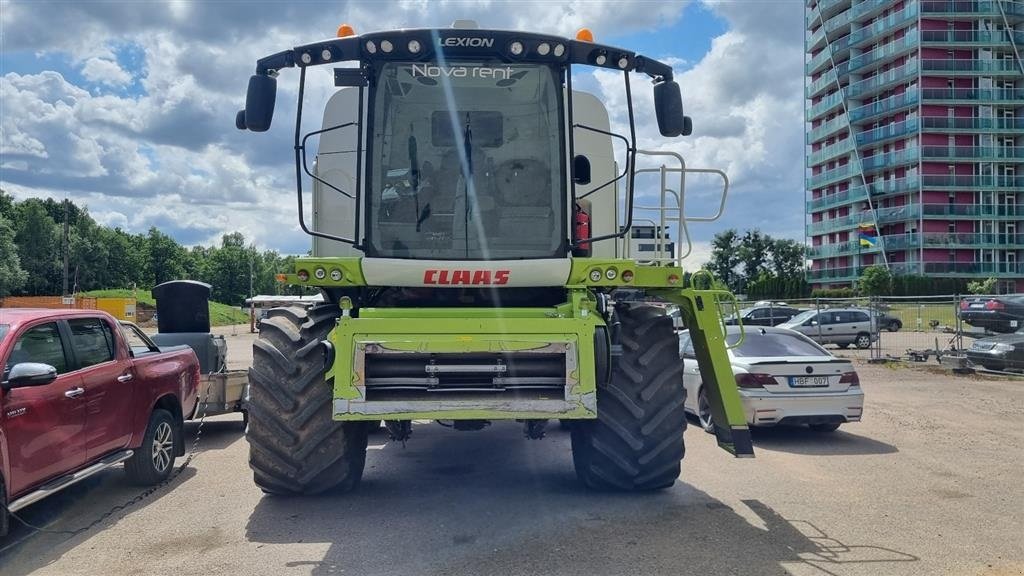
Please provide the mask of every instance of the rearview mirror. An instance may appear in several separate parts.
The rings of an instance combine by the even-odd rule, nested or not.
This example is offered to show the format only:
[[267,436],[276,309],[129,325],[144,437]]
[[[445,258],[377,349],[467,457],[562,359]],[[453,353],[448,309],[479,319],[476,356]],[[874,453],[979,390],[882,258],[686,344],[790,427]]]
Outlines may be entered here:
[[4,391],[22,387],[40,386],[48,384],[54,381],[57,377],[56,368],[47,364],[26,362],[14,365],[11,369],[7,380],[2,383],[2,387]]
[[243,129],[247,129],[256,132],[262,132],[268,130],[271,126],[276,98],[276,79],[270,76],[257,74],[250,77],[247,93],[244,114],[240,113],[236,118],[236,126]]
[[654,91],[655,111],[660,133],[666,137],[676,137],[682,135],[689,135],[692,131],[692,120],[684,115],[679,85],[674,80],[668,80],[654,85]]
[[591,183],[591,165],[588,158],[582,155],[575,155],[573,162],[573,179],[575,183],[585,185]]

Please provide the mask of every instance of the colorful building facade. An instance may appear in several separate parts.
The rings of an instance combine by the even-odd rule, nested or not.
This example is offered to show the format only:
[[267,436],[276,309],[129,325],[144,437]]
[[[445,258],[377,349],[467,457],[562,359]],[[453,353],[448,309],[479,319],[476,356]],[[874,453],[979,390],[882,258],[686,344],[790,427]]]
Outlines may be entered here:
[[816,287],[850,286],[866,266],[885,265],[894,273],[968,279],[997,278],[999,292],[1024,292],[1024,62],[1024,2],[999,0],[808,0],[805,7],[806,39],[806,234],[811,267],[807,279]]

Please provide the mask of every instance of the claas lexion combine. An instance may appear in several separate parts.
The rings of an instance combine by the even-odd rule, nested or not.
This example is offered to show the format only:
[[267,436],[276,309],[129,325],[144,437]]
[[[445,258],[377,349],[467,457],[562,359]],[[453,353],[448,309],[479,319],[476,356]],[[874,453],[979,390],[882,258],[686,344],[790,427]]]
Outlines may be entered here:
[[[641,262],[627,257],[633,219],[637,150],[630,76],[640,73],[653,80],[654,106],[660,134],[671,139],[692,131],[670,66],[630,51],[597,43],[585,28],[574,39],[533,33],[481,29],[463,20],[451,28],[389,31],[357,35],[345,24],[336,37],[260,58],[236,125],[258,133],[270,128],[280,70],[299,68],[295,153],[300,226],[313,237],[312,256],[296,259],[295,270],[279,280],[322,290],[324,305],[275,309],[263,320],[250,373],[250,461],[256,484],[268,493],[306,494],[354,488],[363,474],[368,432],[384,423],[394,439],[409,438],[412,420],[434,420],[460,430],[477,430],[496,420],[520,421],[527,437],[543,437],[545,423],[556,419],[570,428],[573,462],[579,479],[590,488],[639,491],[670,487],[680,473],[686,423],[678,338],[664,307],[615,297],[625,287],[678,307],[682,323],[690,329],[710,401],[719,445],[737,456],[754,455],[726,350],[721,314],[735,303],[727,292],[712,290],[673,262]],[[628,134],[613,133],[606,108],[594,95],[572,89],[574,65],[621,72],[629,122]],[[302,111],[307,71],[331,65],[334,85],[320,129],[302,134]],[[307,175],[312,183],[312,223],[304,216],[302,184]],[[618,140],[626,158],[620,173],[613,142]],[[307,151],[312,137],[319,146],[311,162]]]

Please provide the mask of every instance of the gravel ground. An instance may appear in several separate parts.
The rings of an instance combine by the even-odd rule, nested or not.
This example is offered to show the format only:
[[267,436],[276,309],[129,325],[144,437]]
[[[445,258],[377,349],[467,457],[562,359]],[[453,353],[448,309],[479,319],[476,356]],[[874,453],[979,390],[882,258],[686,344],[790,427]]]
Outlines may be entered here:
[[[79,536],[36,534],[18,525],[0,547],[0,573],[6,575],[265,574],[269,575],[386,574],[625,574],[932,575],[1003,576],[1024,574],[1024,430],[1024,381],[981,376],[956,377],[929,370],[857,364],[866,397],[865,420],[826,436],[795,428],[755,430],[756,460],[735,460],[714,446],[713,438],[693,426],[686,432],[687,454],[681,479],[672,489],[644,496],[586,492],[574,482],[568,434],[554,428],[543,441],[525,441],[518,426],[502,422],[476,433],[454,431],[431,424],[418,425],[408,445],[386,443],[384,435],[372,435],[363,484],[356,493],[301,499],[265,497],[252,483],[237,414],[207,422],[197,458],[171,486]],[[23,511],[26,519],[58,530],[81,527],[139,492],[125,483],[121,470],[112,470]],[[228,328],[231,361],[245,364],[252,335]]]

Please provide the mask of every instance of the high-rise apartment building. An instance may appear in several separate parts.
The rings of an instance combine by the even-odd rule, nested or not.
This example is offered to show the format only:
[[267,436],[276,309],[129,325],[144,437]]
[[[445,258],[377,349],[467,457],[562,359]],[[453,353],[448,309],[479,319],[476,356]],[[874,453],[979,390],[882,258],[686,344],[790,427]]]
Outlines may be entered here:
[[807,0],[805,9],[806,35],[806,230],[812,267],[807,278],[816,287],[849,286],[866,266],[885,265],[895,274],[912,274],[943,278],[998,279],[1000,292],[1024,292],[1024,62],[1024,2],[1000,0]]

